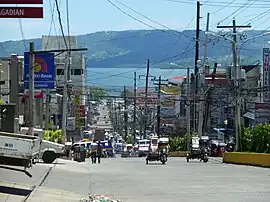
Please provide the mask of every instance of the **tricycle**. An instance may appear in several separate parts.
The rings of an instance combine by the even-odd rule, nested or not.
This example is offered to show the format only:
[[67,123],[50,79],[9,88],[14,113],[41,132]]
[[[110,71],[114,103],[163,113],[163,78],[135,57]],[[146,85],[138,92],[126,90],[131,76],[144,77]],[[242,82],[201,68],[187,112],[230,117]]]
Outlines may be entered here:
[[149,152],[146,158],[146,164],[147,164],[152,161],[161,161],[163,165],[164,164],[167,162],[168,153],[168,149],[169,139],[167,138],[161,138],[157,139],[157,148],[156,150],[154,149],[156,145],[155,142],[156,141],[150,141],[150,147]]
[[206,136],[202,137],[204,138],[194,137],[192,137],[192,140],[190,145],[190,149],[188,153],[187,154],[186,159],[188,163],[190,159],[199,159],[201,161],[206,162],[204,163],[208,162],[208,147],[206,147],[206,142],[208,142],[209,138]]

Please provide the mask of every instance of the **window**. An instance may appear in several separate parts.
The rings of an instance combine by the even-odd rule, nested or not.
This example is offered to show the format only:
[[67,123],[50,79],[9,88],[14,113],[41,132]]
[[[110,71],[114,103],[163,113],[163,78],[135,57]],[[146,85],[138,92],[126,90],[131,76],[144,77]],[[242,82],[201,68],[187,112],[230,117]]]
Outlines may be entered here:
[[83,69],[71,69],[71,74],[74,75],[83,75]]
[[57,75],[64,75],[64,69],[57,69]]

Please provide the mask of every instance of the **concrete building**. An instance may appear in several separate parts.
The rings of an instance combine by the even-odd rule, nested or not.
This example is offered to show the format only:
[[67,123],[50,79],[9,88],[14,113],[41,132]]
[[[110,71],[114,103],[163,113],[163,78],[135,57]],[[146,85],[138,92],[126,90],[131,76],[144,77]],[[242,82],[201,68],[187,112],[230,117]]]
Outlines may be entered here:
[[[86,56],[81,53],[77,52],[72,52],[70,60],[70,67],[71,71],[70,72],[71,76],[70,77],[71,81],[70,81],[72,88],[70,100],[71,98],[74,102],[75,97],[76,97],[77,102],[79,98],[79,102],[75,106],[73,101],[69,108],[69,117],[79,116],[78,119],[86,120],[86,115],[87,111],[86,104],[86,60]],[[65,37],[65,40],[60,36],[42,36],[42,49],[45,50],[66,49],[65,41],[66,40],[67,45],[70,45],[71,48],[78,48],[77,40],[76,36]],[[68,53],[64,51],[64,53],[59,54],[55,57],[56,85],[57,89],[63,89],[65,82],[65,77],[67,73],[67,69]],[[61,118],[61,112],[60,108],[61,98],[56,94],[51,96],[51,114],[56,114]],[[87,124],[86,121],[82,121],[84,127]],[[76,110],[80,112],[79,114],[76,114]]]

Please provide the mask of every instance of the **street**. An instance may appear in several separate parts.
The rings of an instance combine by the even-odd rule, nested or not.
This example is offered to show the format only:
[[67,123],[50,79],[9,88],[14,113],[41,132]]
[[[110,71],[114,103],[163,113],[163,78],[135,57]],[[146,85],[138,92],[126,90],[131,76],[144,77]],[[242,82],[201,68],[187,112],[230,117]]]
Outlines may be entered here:
[[[187,164],[184,158],[169,158],[168,162],[165,166],[158,163],[145,164],[144,158],[128,158],[124,159],[117,156],[117,158],[111,159],[102,159],[102,164],[92,165],[87,158],[87,162],[81,163],[59,159],[57,163],[52,165],[42,164],[35,165],[32,170],[33,178],[29,178],[23,174],[5,170],[1,170],[0,175],[1,181],[18,183],[19,184],[42,186],[47,188],[68,191],[78,197],[77,202],[80,196],[87,196],[88,193],[93,194],[103,194],[110,195],[125,202],[136,202],[141,201],[145,202],[164,201],[213,201],[250,202],[259,201],[257,202],[269,201],[270,195],[270,170],[263,168],[222,164],[219,159],[212,159],[207,163],[201,163],[195,160]],[[45,180],[43,179],[50,167],[52,167],[50,172]]]

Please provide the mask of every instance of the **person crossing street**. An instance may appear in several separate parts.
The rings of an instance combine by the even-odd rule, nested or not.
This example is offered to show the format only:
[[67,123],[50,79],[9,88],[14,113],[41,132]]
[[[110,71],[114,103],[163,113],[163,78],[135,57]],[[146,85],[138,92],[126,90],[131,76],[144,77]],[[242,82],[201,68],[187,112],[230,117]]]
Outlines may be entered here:
[[101,161],[101,157],[103,152],[103,148],[101,142],[99,141],[97,145],[97,155],[99,165]]

